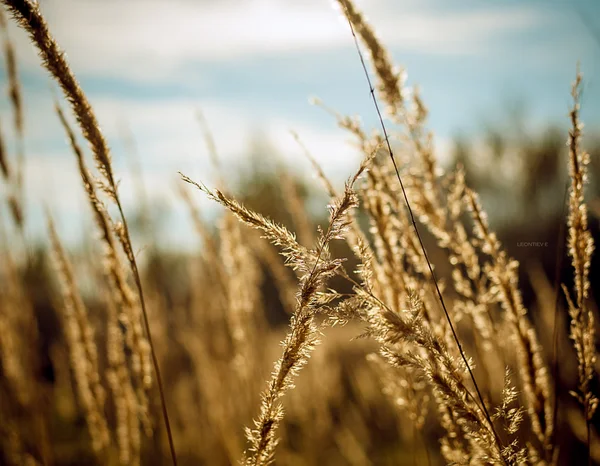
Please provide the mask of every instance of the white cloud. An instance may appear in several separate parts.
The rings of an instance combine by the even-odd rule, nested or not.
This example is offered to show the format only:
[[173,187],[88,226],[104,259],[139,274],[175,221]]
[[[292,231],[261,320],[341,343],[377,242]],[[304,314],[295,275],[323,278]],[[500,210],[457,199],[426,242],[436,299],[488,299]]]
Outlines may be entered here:
[[[316,53],[320,51],[352,47],[348,26],[332,8],[330,2],[311,0],[300,2],[273,0],[220,1],[154,0],[119,2],[112,0],[47,0],[42,3],[42,9],[54,34],[77,72],[148,81],[160,81],[169,77],[184,80],[185,67],[191,63],[225,61],[293,52]],[[452,54],[480,53],[498,34],[526,30],[548,21],[548,14],[529,6],[489,6],[468,12],[436,12],[434,8],[425,9],[418,3],[410,1],[399,10],[390,0],[365,3],[363,8],[368,14],[369,19],[389,47],[420,53]],[[18,34],[18,43],[22,58],[28,66],[40,66],[24,34]]]

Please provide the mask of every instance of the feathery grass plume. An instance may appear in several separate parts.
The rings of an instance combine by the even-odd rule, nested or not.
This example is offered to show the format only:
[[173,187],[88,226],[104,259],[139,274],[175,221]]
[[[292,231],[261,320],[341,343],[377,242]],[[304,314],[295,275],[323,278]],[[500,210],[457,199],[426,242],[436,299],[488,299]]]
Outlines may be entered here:
[[[355,289],[357,293],[364,297],[367,308],[368,333],[382,344],[380,354],[391,366],[401,368],[408,367],[420,373],[431,386],[438,408],[442,408],[441,415],[445,412],[450,426],[446,426],[454,437],[462,438],[464,445],[460,447],[460,457],[468,456],[476,461],[489,461],[493,464],[516,464],[511,462],[485,413],[463,382],[463,378],[466,368],[451,355],[444,342],[434,334],[423,319],[421,302],[417,294],[411,293],[409,297],[410,308],[400,313],[392,310],[380,300],[363,289]],[[458,452],[452,452],[454,458]],[[457,443],[453,448],[459,447]]]
[[595,320],[592,310],[587,303],[590,285],[589,272],[594,245],[593,237],[588,227],[587,207],[584,197],[584,186],[587,181],[589,155],[581,147],[582,124],[579,119],[582,74],[578,70],[571,92],[573,103],[570,113],[571,126],[568,139],[569,157],[569,174],[571,181],[569,200],[568,229],[568,251],[574,270],[574,299],[564,284],[563,290],[567,299],[570,321],[570,337],[576,352],[578,365],[578,379],[577,390],[574,394],[583,407],[587,430],[588,465],[592,463],[590,452],[590,437],[591,421],[598,405],[598,399],[591,390],[590,384],[595,374],[596,352]]
[[389,195],[385,185],[387,181],[383,174],[380,166],[375,166],[369,173],[366,187],[362,193],[363,204],[365,210],[369,216],[370,229],[373,239],[373,244],[376,260],[372,261],[371,265],[378,278],[376,282],[379,294],[391,308],[399,311],[403,305],[403,300],[408,289],[407,280],[408,271],[406,265],[408,252],[406,247],[402,247],[402,243],[407,241],[405,235],[411,235],[410,227],[406,221],[404,213],[395,196]]
[[[459,213],[454,212],[459,201],[444,207],[440,201],[442,197],[437,180],[440,171],[434,156],[431,132],[426,131],[424,125],[427,115],[427,110],[420,97],[419,90],[414,88],[410,109],[403,99],[402,105],[390,104],[401,110],[403,124],[408,130],[408,140],[414,147],[420,161],[418,176],[411,176],[406,188],[410,193],[412,207],[428,228],[437,237],[441,247],[448,247],[450,243],[450,234],[454,228],[447,228],[446,213],[449,212],[457,231],[451,236],[459,238],[454,249],[472,265],[476,257],[464,233],[464,228],[458,221]],[[379,82],[387,82],[389,87],[399,87],[393,94],[398,95],[408,94],[401,88],[402,82],[390,80],[389,70],[394,68],[385,52],[382,52],[383,47],[371,33],[365,39],[360,31],[371,29],[358,12],[352,7],[344,12],[351,23],[352,31],[356,29],[372,56],[377,56],[381,64],[374,66]],[[426,273],[429,266],[428,261],[424,261],[420,251],[419,238],[414,235],[401,235],[403,246],[408,244],[407,258]],[[485,306],[471,304],[464,309],[471,311],[471,316],[480,331],[484,332],[484,344],[489,340],[490,328],[482,314]],[[367,142],[365,133],[360,128],[358,122],[340,116],[336,116],[340,125],[353,133],[362,141],[363,147]],[[470,274],[474,274],[479,268],[466,266]],[[383,100],[389,104],[388,93],[380,93]],[[390,189],[390,200],[400,194]],[[389,187],[389,184],[384,182],[381,187]],[[349,0],[339,3],[350,4]],[[392,164],[395,170],[395,160]]]
[[298,243],[294,234],[284,227],[247,208],[228,196],[218,189],[211,190],[202,183],[198,183],[181,173],[182,180],[194,186],[201,191],[210,199],[220,204],[225,207],[236,216],[239,220],[253,228],[261,230],[274,245],[279,246],[282,250],[281,254],[286,258],[287,264],[295,270],[301,270],[306,269],[306,262],[307,258],[311,257],[311,263],[315,261],[314,251],[310,251]]
[[29,0],[2,0],[20,26],[27,31],[32,41],[37,47],[44,66],[58,82],[71,106],[85,139],[89,142],[98,169],[104,179],[100,184],[105,193],[113,200],[118,209],[121,221],[117,229],[117,234],[128,260],[138,292],[144,325],[160,396],[163,419],[165,424],[172,461],[176,466],[177,461],[158,361],[153,344],[140,275],[133,249],[125,215],[117,191],[117,184],[112,167],[108,145],[102,133],[93,109],[71,70],[64,54],[50,33],[48,26],[39,9],[39,4]]
[[[363,38],[373,57],[376,70],[383,79],[385,89],[383,93],[389,102],[386,102],[392,107],[399,108],[403,101],[399,81],[391,71],[389,67],[389,61],[386,54],[382,52],[379,44],[374,35],[369,33],[368,28],[362,17],[356,11],[350,0],[338,0],[348,20],[354,41],[369,88],[374,106],[378,116],[385,144],[397,178],[401,188],[404,199],[418,243],[436,292],[454,341],[476,391],[481,408],[493,433],[496,444],[501,445],[499,438],[474,375],[472,371],[446,306],[437,280],[416,223],[396,161],[375,93],[355,32],[355,28],[363,32]],[[397,95],[394,90],[387,91],[388,86],[391,90],[394,85],[397,90]]]
[[549,371],[535,330],[527,316],[527,310],[524,306],[521,293],[518,287],[518,262],[509,257],[494,233],[490,231],[486,214],[483,210],[475,193],[466,188],[464,200],[470,210],[473,221],[474,233],[481,243],[481,251],[490,257],[491,261],[484,265],[484,271],[491,281],[489,290],[505,311],[504,318],[508,324],[517,350],[517,361],[528,413],[533,431],[544,449],[544,457],[551,458],[554,446],[551,442],[554,428],[552,387]]
[[350,221],[348,215],[351,209],[356,208],[358,200],[352,188],[359,177],[366,170],[371,158],[366,158],[352,178],[347,181],[343,195],[329,206],[330,220],[327,231],[320,234],[314,251],[308,251],[297,243],[294,237],[284,228],[245,208],[219,191],[214,192],[182,175],[183,180],[194,185],[209,197],[225,206],[241,220],[250,226],[262,230],[273,243],[284,248],[282,253],[301,274],[296,307],[290,323],[290,331],[282,343],[283,355],[275,364],[271,379],[266,390],[263,394],[260,412],[253,429],[247,429],[247,436],[250,442],[250,454],[243,459],[246,465],[262,465],[272,463],[277,442],[276,431],[284,415],[280,400],[288,389],[293,388],[293,379],[307,362],[310,354],[318,342],[315,318],[318,309],[323,303],[319,299],[318,291],[336,272],[341,266],[341,261],[330,257],[328,244],[335,239],[342,239]]
[[245,460],[246,465],[257,465],[268,464],[274,460],[274,450],[278,442],[275,436],[277,428],[283,417],[283,409],[279,401],[287,389],[293,388],[292,379],[307,362],[310,353],[318,342],[316,325],[314,321],[315,313],[320,305],[317,291],[335,272],[341,263],[328,257],[328,245],[332,239],[342,239],[344,231],[348,224],[347,213],[358,204],[351,187],[367,165],[362,165],[354,179],[347,183],[343,197],[337,200],[330,208],[330,223],[326,233],[321,235],[317,241],[317,256],[311,271],[302,275],[296,309],[291,324],[291,330],[283,343],[284,351],[281,359],[276,362],[270,383],[264,394],[260,414],[252,430],[248,429],[247,434],[251,444],[250,455]]
[[90,144],[98,169],[105,178],[104,188],[108,195],[114,198],[116,194],[116,182],[113,174],[109,149],[88,99],[77,81],[66,60],[66,56],[54,39],[40,10],[38,3],[30,0],[2,0],[18,24],[29,34],[30,38],[38,50],[44,66],[57,81],[61,87],[71,106],[85,138]]
[[[468,316],[472,323],[475,348],[478,354],[487,351],[498,344],[494,337],[497,333],[491,314],[491,310],[495,303],[490,299],[487,286],[488,280],[479,258],[477,246],[468,234],[462,221],[463,214],[467,211],[463,198],[466,187],[464,169],[460,166],[449,176],[437,175],[436,161],[431,161],[428,168],[422,168],[425,181],[415,184],[412,198],[416,200],[413,205],[422,222],[436,239],[438,246],[448,251],[450,264],[452,268],[452,280],[454,291],[461,297],[453,303],[453,314],[457,320],[464,315]],[[437,195],[426,196],[420,193],[432,191],[431,186],[441,186]],[[482,368],[489,378],[488,364]],[[445,204],[439,201],[446,198]]]
[[[436,178],[435,160],[432,156],[431,143],[431,135],[427,135],[424,143],[422,126],[427,112],[417,92],[413,102],[414,109],[410,113],[403,107],[395,107],[401,109],[410,137],[421,160],[424,180],[422,185],[417,185],[418,202],[414,211],[430,214],[426,218],[431,231],[440,237],[440,241],[449,243],[447,233],[446,222],[442,221],[445,210],[439,206],[439,198],[433,195]],[[529,383],[529,401],[536,406],[529,410],[538,437],[547,450],[551,448],[548,444],[553,429],[552,412],[548,410],[551,390],[545,365],[532,327],[525,322],[520,327],[522,347],[521,358],[521,366],[528,366],[529,371],[521,370],[522,375],[528,372],[524,380]],[[345,13],[354,34],[355,27],[372,56],[378,56],[382,60],[386,60],[386,55],[379,52],[381,47],[372,34],[365,38],[361,33],[366,27],[361,16],[355,14],[354,9],[345,8]],[[398,179],[400,176],[394,160],[385,127],[379,111],[372,86],[370,86],[372,97],[380,118],[385,138]],[[428,267],[431,267],[420,238],[402,181],[400,181],[409,213]],[[438,288],[438,294],[454,339],[464,360],[464,354]],[[391,63],[383,66],[374,66],[379,79],[395,84],[385,77],[390,75],[385,70],[391,69]],[[512,293],[510,303],[513,308],[518,307],[520,296],[514,284],[505,290]],[[479,323],[478,327],[488,333],[491,328],[480,318],[481,314],[473,319]],[[474,377],[469,368],[470,375],[478,393],[481,404],[487,415],[487,410]],[[369,85],[370,79],[357,43],[357,47]],[[459,230],[462,245],[466,243],[464,231]],[[382,97],[388,105],[389,93],[381,92]],[[471,260],[477,257],[471,252],[465,258]],[[431,269],[431,274],[437,289],[437,282]],[[340,1],[343,7],[349,0]],[[466,280],[459,280],[458,284],[465,284]],[[356,134],[361,135],[355,129],[349,128]],[[475,307],[470,309],[483,309],[479,306]],[[488,416],[488,420],[493,428],[493,424]]]
[[405,74],[402,70],[395,69],[392,65],[386,49],[379,42],[374,31],[371,27],[364,19],[362,14],[358,11],[350,0],[337,0],[343,13],[351,24],[352,24],[368,49],[372,63],[378,77],[377,89],[386,105],[388,106],[387,111],[390,116],[395,117],[400,113],[400,109],[404,106],[404,97],[402,91],[405,78]]
[[105,391],[101,383],[98,361],[98,354],[93,330],[88,318],[84,302],[79,293],[72,266],[60,241],[50,214],[47,212],[47,223],[56,273],[61,285],[61,293],[63,301],[63,324],[68,345],[70,352],[71,366],[73,370],[79,401],[83,408],[94,451],[99,455],[109,444],[109,433],[104,411]]

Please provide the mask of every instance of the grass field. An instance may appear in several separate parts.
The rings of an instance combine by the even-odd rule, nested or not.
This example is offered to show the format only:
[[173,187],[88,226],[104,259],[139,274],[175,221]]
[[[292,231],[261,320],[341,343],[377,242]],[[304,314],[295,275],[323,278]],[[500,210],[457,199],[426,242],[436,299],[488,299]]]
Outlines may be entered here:
[[[462,164],[443,169],[435,156],[434,137],[427,128],[427,109],[418,92],[406,88],[402,70],[396,67],[372,28],[351,0],[336,0],[355,38],[357,54],[380,126],[375,133],[366,132],[358,119],[332,114],[364,155],[342,190],[336,189],[314,160],[307,154],[329,200],[327,222],[317,225],[291,173],[278,174],[288,225],[276,222],[236,200],[228,172],[219,168],[218,153],[211,154],[219,182],[214,188],[181,173],[180,194],[203,247],[171,264],[150,245],[142,261],[122,201],[109,147],[94,110],[37,5],[33,0],[2,0],[9,15],[2,21],[16,21],[39,51],[42,65],[63,91],[55,110],[76,161],[95,230],[84,253],[75,254],[60,238],[52,218],[52,199],[47,199],[47,249],[36,255],[22,233],[28,217],[23,208],[23,151],[13,155],[0,145],[0,167],[5,188],[2,212],[13,234],[3,234],[0,279],[0,465],[277,464],[283,465],[592,464],[600,462],[597,422],[596,307],[590,273],[595,243],[585,195],[590,157],[583,146],[580,116],[581,72],[574,70],[568,137],[562,167],[570,179],[556,254],[570,274],[550,277],[530,264],[513,260],[490,225],[477,193],[467,183]],[[10,41],[5,48],[15,134],[24,142],[22,90]],[[197,207],[201,197],[223,206],[220,217],[208,224]],[[529,271],[536,298],[524,300],[520,277]],[[139,198],[139,205],[152,212],[147,199]]]

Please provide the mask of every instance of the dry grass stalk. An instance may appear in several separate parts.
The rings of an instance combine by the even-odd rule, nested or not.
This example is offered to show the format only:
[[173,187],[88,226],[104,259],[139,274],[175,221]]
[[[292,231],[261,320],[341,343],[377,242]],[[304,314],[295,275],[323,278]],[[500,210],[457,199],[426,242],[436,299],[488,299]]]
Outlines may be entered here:
[[581,84],[582,76],[578,71],[572,89],[573,106],[570,112],[571,125],[568,142],[569,154],[569,172],[571,183],[569,198],[568,231],[568,251],[574,270],[574,299],[564,284],[563,289],[567,300],[570,319],[570,337],[576,352],[578,365],[578,380],[576,396],[583,407],[587,430],[588,465],[592,462],[590,451],[590,436],[591,422],[599,401],[591,390],[590,384],[595,374],[596,351],[595,321],[593,312],[587,303],[590,285],[589,272],[594,245],[593,238],[588,226],[587,207],[584,197],[584,188],[588,175],[589,154],[581,149],[582,125],[579,120]]
[[21,27],[27,31],[33,43],[37,46],[44,66],[58,82],[71,106],[85,139],[89,142],[98,169],[104,179],[100,184],[105,193],[114,201],[119,211],[121,223],[117,230],[117,235],[122,245],[129,262],[137,288],[142,311],[142,315],[160,395],[162,412],[168,438],[172,462],[177,465],[177,460],[175,451],[158,362],[153,345],[140,276],[131,241],[128,227],[120,199],[117,192],[117,184],[112,167],[109,149],[89,101],[80,86],[66,61],[66,57],[52,36],[37,4],[29,0],[4,0],[3,2],[7,7]]

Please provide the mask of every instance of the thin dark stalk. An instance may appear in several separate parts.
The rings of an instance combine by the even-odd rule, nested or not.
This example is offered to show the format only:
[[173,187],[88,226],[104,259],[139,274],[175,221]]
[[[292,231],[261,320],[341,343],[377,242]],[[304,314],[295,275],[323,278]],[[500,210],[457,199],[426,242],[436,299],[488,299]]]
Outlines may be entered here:
[[[427,254],[423,241],[418,229],[413,212],[408,199],[391,146],[387,132],[375,93],[359,43],[352,22],[348,20],[354,41],[369,87],[372,100],[375,107],[382,130],[388,151],[396,173],[411,220],[412,225],[414,229],[422,251],[425,258],[441,305],[462,359],[467,369],[468,373],[477,393],[482,409],[491,429],[499,448],[502,449],[502,443],[496,431],[482,395],[459,339],[447,309],[432,266]],[[346,16],[349,16],[348,11]]]

